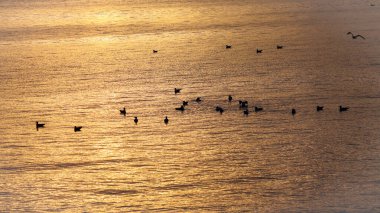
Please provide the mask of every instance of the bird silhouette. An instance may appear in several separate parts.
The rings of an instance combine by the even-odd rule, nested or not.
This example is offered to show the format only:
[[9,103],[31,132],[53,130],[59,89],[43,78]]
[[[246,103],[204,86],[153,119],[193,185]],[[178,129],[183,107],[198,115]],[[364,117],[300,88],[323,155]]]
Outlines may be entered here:
[[248,106],[248,101],[245,101],[239,100],[239,104],[240,108],[247,108]]
[[227,50],[228,49],[232,48],[232,45],[227,45],[225,46]]
[[355,35],[351,32],[348,32],[347,35],[351,35],[352,37],[352,39],[357,39],[359,37],[363,39],[366,39],[361,35],[359,34]]
[[74,132],[76,132],[81,131],[82,127],[83,126],[74,126]]
[[195,101],[198,103],[202,102],[202,101],[201,97],[197,97]]
[[284,47],[281,45],[277,45],[277,49],[282,49]]
[[339,106],[339,111],[341,112],[348,111],[349,107],[345,107]]
[[217,106],[215,109],[217,112],[220,112],[220,114],[223,114],[224,110],[222,107]]
[[261,49],[257,49],[256,52],[257,54],[262,53],[263,50]]
[[44,128],[45,126],[45,124],[41,123],[40,124],[37,120],[36,122],[36,129],[38,130],[40,128]]
[[317,106],[316,109],[318,111],[323,111],[323,108],[325,107],[321,106]]
[[180,93],[180,91],[183,89],[179,88],[174,88],[174,90],[175,94]]
[[230,103],[233,99],[231,95],[228,96],[228,100]]
[[119,110],[121,112],[119,113],[125,116],[126,115],[126,111],[125,106],[123,109]]
[[158,53],[158,50],[153,50],[153,53]]
[[175,108],[175,110],[182,111],[186,110],[185,109],[183,105],[180,106],[182,107]]
[[256,107],[255,105],[254,110],[255,112],[259,112],[263,110],[263,108],[261,107]]
[[169,121],[168,117],[166,116],[165,115],[164,123],[167,125]]
[[247,109],[246,108],[243,112],[244,115],[248,116],[249,114],[249,110]]
[[296,114],[296,110],[293,108],[291,112],[293,116]]
[[188,101],[183,101],[182,105],[185,106],[189,105],[188,104]]
[[139,121],[137,117],[134,117],[134,122],[137,126],[138,121]]

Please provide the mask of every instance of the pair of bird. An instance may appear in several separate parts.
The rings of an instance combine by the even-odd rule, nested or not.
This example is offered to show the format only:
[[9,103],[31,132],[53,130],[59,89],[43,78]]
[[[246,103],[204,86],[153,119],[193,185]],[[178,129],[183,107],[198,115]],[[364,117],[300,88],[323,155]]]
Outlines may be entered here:
[[[39,123],[37,120],[36,122],[36,126],[37,132],[39,128],[44,128],[45,126],[45,124],[43,123]],[[74,132],[76,132],[81,131],[82,127],[83,126],[74,126]]]

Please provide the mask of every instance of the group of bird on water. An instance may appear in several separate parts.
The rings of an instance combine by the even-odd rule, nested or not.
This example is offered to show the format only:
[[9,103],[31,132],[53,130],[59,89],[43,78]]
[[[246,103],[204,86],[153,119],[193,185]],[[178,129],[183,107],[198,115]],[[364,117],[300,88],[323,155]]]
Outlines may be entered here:
[[[239,106],[239,108],[243,110],[243,115],[248,116],[250,112],[249,109],[248,105],[248,101],[244,100],[238,100]],[[189,105],[189,101],[182,101],[182,106],[178,107],[174,109],[182,112],[186,110],[185,106]],[[221,113],[219,114],[223,114],[225,110],[221,107],[216,105],[215,110],[215,111]],[[259,112],[264,110],[263,107],[254,106],[253,108],[253,112]],[[42,128],[46,127],[44,123],[39,123],[37,120],[36,125],[36,129]],[[123,107],[123,108],[119,110],[120,114],[124,116],[126,116],[127,112],[125,107]],[[339,106],[339,112],[341,112],[348,111],[349,107],[347,107]],[[320,106],[318,105],[317,104],[316,109],[317,112],[322,111],[324,110],[324,106]],[[82,127],[83,126],[74,126],[74,132],[76,132],[81,131]],[[174,88],[174,93],[175,95],[181,92],[182,88]],[[203,101],[202,97],[197,97],[194,101],[198,103],[200,103]],[[168,125],[169,121],[168,117],[166,115],[163,121],[165,125]],[[230,94],[227,99],[230,104],[233,100],[233,98]],[[292,108],[290,113],[294,116],[296,113],[296,109]],[[139,120],[138,117],[134,117],[134,122],[137,126]]]
[[[248,101],[240,100],[239,101],[239,107],[243,110],[243,114],[247,116],[248,116],[250,112],[248,108]],[[181,106],[174,109],[180,111],[185,111],[185,106],[189,105],[188,104],[188,101],[183,101]],[[359,34],[355,35],[351,32],[347,32],[347,35],[351,35],[352,39],[355,39],[360,38],[364,39],[366,38]],[[221,115],[225,111],[222,107],[218,106],[216,106],[215,111],[219,112]],[[42,128],[46,127],[44,123],[39,123],[37,120],[36,125],[36,129]],[[253,110],[254,112],[258,112],[263,111],[263,107],[254,106]],[[348,107],[339,106],[339,112],[343,112],[348,110],[350,108]],[[81,131],[82,127],[83,126],[74,126],[74,132],[76,132]],[[119,110],[121,115],[127,116],[126,115],[126,108],[124,107],[125,108]],[[324,107],[320,105],[316,106],[316,111],[323,111]],[[182,89],[180,88],[174,88],[174,94],[176,94],[180,93]],[[197,97],[194,101],[198,103],[202,102],[203,101],[201,97]],[[166,115],[163,122],[167,125],[169,123],[169,119]],[[292,108],[290,113],[294,116],[296,113],[296,109]],[[256,49],[256,53],[259,54],[263,52],[263,49]],[[134,122],[137,126],[139,119],[138,121],[138,117],[134,117]],[[232,102],[233,99],[231,95],[228,96],[228,102]],[[227,49],[231,49],[233,45],[225,45],[226,50]],[[283,49],[284,45],[277,45],[276,48],[279,49]],[[158,50],[153,50],[153,53],[158,53]]]

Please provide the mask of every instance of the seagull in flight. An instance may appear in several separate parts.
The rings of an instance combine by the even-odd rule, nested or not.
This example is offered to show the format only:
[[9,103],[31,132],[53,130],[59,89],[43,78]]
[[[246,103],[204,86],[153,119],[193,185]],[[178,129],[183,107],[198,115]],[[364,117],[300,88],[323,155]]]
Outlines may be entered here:
[[357,39],[359,37],[363,39],[364,41],[365,38],[361,35],[359,34],[355,35],[351,32],[348,32],[347,35],[351,35],[352,37],[352,39]]

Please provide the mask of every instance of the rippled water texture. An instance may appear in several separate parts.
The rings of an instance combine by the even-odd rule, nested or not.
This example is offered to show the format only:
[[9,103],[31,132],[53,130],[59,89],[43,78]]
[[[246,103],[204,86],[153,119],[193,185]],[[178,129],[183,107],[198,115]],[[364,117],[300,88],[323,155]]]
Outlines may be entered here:
[[[333,1],[289,0],[206,1],[190,0],[138,1],[126,0],[103,1],[73,0],[5,0],[0,2],[0,119],[0,212],[115,212],[140,211],[201,212],[205,211],[252,212],[380,212],[380,24],[380,2],[371,7],[368,1],[340,0]],[[244,117],[237,100],[248,100],[251,113]],[[183,113],[174,109],[187,99],[189,104]],[[351,39],[348,31],[362,34],[366,39]],[[45,127],[36,131],[35,121],[46,123]],[[347,112],[338,112],[338,105],[351,107]],[[226,110],[222,116],[214,110],[219,105]],[[262,112],[252,112],[254,105],[264,107]],[[118,113],[123,106],[128,111],[125,117]],[[74,132],[73,126],[83,126],[82,132]],[[324,111],[316,112],[316,105],[324,105]],[[174,95],[174,87],[182,88],[181,93]],[[235,98],[230,104],[227,100],[228,94]],[[290,112],[292,107],[298,111],[293,117]],[[162,121],[166,115],[169,119],[168,126]],[[133,121],[135,115],[140,119],[136,126]],[[202,97],[202,103],[195,103],[196,97]],[[256,48],[263,49],[263,53],[256,55]],[[283,49],[277,50],[276,45],[284,45]],[[232,49],[225,49],[226,44],[232,45]]]

